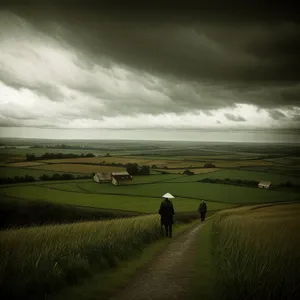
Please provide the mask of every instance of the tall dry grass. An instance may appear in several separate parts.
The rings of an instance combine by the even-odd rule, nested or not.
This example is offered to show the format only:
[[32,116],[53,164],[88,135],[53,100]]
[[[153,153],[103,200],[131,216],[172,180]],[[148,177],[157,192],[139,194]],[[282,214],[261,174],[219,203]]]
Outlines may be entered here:
[[128,258],[136,254],[152,241],[159,238],[161,234],[160,227],[157,216],[146,216],[128,219],[94,222],[86,222],[73,224],[37,227],[12,230],[0,232],[0,283],[1,299],[45,299],[46,295],[57,292],[65,286],[75,284],[81,279],[103,270],[117,266],[119,260]]
[[269,207],[246,211],[242,210],[239,212],[221,213],[214,222],[212,232],[213,255],[216,263],[218,272],[217,285],[219,293],[217,299],[269,300],[286,299],[300,299],[300,221],[299,217],[300,205],[281,205],[276,207]]

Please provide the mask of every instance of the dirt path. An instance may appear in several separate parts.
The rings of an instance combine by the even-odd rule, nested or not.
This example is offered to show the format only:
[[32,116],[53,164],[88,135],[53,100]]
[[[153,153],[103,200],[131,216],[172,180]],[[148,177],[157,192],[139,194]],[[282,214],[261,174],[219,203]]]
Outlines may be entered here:
[[110,299],[115,300],[161,300],[184,299],[188,299],[188,293],[195,268],[195,263],[197,247],[197,235],[203,224],[198,224],[197,226],[188,230],[173,240],[161,254],[140,274],[123,290],[118,294]]

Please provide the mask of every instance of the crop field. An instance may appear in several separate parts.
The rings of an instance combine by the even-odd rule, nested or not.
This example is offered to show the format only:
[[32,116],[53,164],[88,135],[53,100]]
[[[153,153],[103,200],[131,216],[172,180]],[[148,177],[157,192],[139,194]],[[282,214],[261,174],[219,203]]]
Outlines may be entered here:
[[[299,194],[291,190],[279,191],[220,184],[201,183],[196,181],[206,178],[253,180],[259,181],[263,180],[278,184],[289,181],[294,184],[300,184],[298,169],[285,174],[267,171],[276,168],[280,171],[285,172],[287,167],[276,163],[276,157],[271,161],[265,159],[270,153],[283,159],[283,153],[286,153],[286,159],[297,159],[294,148],[288,149],[280,147],[241,145],[234,144],[230,145],[202,145],[183,143],[175,146],[171,143],[148,143],[141,145],[137,143],[112,143],[103,144],[104,154],[112,153],[109,148],[124,151],[138,151],[140,145],[146,152],[141,150],[138,155],[117,155],[86,158],[58,159],[29,162],[24,161],[11,163],[1,168],[1,177],[9,177],[31,175],[37,179],[43,174],[64,173],[89,174],[99,172],[108,172],[125,170],[117,166],[96,166],[100,163],[115,164],[137,163],[141,165],[156,165],[157,169],[151,169],[151,176],[134,176],[132,184],[128,186],[114,186],[110,184],[97,184],[92,181],[48,182],[12,185],[8,187],[2,186],[0,190],[1,194],[28,199],[34,199],[95,207],[112,208],[144,212],[155,212],[163,194],[168,191],[176,196],[174,201],[178,211],[195,211],[200,199],[206,199],[211,209],[223,208],[241,204],[292,201],[299,198]],[[43,154],[50,149],[42,148],[32,149],[0,149],[7,152],[12,151],[11,155],[21,155],[21,151],[28,153],[32,150],[36,150]],[[197,174],[191,176],[184,176],[179,174],[189,168]],[[73,149],[52,149],[59,153],[74,153]],[[215,163],[217,168],[207,169],[203,168],[204,164],[209,162]],[[158,171],[164,171],[174,173],[166,175],[156,173]],[[153,150],[153,154],[149,153]]]
[[55,163],[88,163],[92,164],[103,163],[119,163],[123,164],[132,163],[136,163],[140,165],[150,165],[148,166],[156,165],[158,169],[164,167],[175,169],[176,168],[202,168],[205,163],[212,163],[221,168],[231,167],[252,166],[272,166],[276,163],[270,161],[262,160],[227,160],[201,159],[197,158],[191,159],[172,159],[170,156],[169,159],[164,159],[160,158],[150,159],[139,157],[120,157],[116,156],[114,157],[103,157],[81,158],[60,159],[46,160],[40,161],[54,164]]
[[[300,184],[300,177],[284,175],[282,174],[271,173],[263,172],[259,172],[241,169],[221,169],[214,172],[203,173],[199,173],[192,176],[181,176],[177,175],[177,178],[173,179],[172,182],[194,182],[206,178],[214,178],[223,179],[227,178],[232,179],[250,180],[263,181],[270,181],[275,184],[285,183],[287,180],[295,184]],[[164,170],[168,172],[172,170],[170,170]],[[191,171],[195,171],[192,168]],[[185,170],[181,170],[181,174],[182,172]],[[214,168],[210,170],[215,170]]]
[[[41,175],[45,174],[49,175],[53,175],[55,173],[65,173],[63,172],[55,172],[48,170],[42,170],[27,168],[7,167],[0,167],[0,177],[3,178],[19,176],[24,176],[28,174],[28,175],[33,176],[37,181]],[[78,175],[82,175],[80,174],[78,173]]]
[[[114,166],[98,166],[94,165],[76,164],[68,164],[58,163],[56,164],[44,164],[32,167],[33,168],[32,169],[39,170],[46,170],[56,172],[78,173],[88,173],[109,172],[116,172],[125,171],[125,168]],[[28,169],[31,169],[29,166]]]
[[107,163],[107,164],[116,163],[126,164],[131,163],[136,163],[139,165],[147,165],[151,166],[153,165],[162,166],[166,166],[169,168],[174,168],[197,167],[203,167],[203,163],[190,161],[172,160],[171,158],[167,159],[147,159],[140,157],[120,157],[117,156],[113,157],[103,157],[81,158],[59,159],[48,160],[44,160],[40,162],[45,162],[53,164],[58,163],[88,163],[92,164]]
[[212,231],[213,235],[212,246],[214,257],[214,261],[218,270],[217,284],[219,293],[219,299],[278,299],[279,294],[281,299],[299,299],[300,293],[299,285],[300,271],[300,246],[299,242],[300,238],[300,221],[299,217],[300,211],[300,203],[296,204],[286,204],[248,209],[233,210],[219,215],[214,222]]
[[53,163],[88,163],[92,164],[107,163],[123,163],[121,164],[133,163],[135,162],[139,164],[148,164],[152,162],[152,160],[150,160],[142,158],[121,157],[117,156],[109,157],[102,156],[100,157],[91,157],[77,158],[57,159],[43,160],[44,162]]
[[32,167],[42,165],[45,163],[41,162],[27,161],[23,161],[21,162],[17,162],[8,164],[9,167],[17,167],[21,168],[28,167]]
[[295,184],[300,184],[300,178],[296,177],[283,175],[279,174],[272,174],[249,171],[241,170],[220,170],[220,171],[213,173],[207,174],[210,175],[205,177],[214,178],[218,178],[223,179],[227,178],[234,179],[251,180],[262,181],[270,181],[275,184],[284,183],[287,181],[289,181]]
[[0,289],[6,300],[19,299],[48,299],[48,294],[58,292],[65,286],[75,284],[81,279],[117,266],[121,260],[135,256],[150,243],[161,237],[160,224],[156,215],[121,220],[77,223],[73,224],[27,228],[0,232]]

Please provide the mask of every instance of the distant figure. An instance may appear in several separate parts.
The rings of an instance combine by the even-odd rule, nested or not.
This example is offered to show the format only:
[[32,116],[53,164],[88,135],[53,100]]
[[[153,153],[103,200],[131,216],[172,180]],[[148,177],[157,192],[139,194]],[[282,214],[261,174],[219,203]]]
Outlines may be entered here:
[[207,206],[205,201],[203,200],[202,200],[199,206],[198,211],[200,214],[201,222],[204,222],[205,220],[207,210]]
[[166,237],[172,238],[172,228],[174,211],[173,203],[167,198],[165,198],[165,200],[161,202],[159,213],[161,216],[161,225],[164,225],[166,234]]

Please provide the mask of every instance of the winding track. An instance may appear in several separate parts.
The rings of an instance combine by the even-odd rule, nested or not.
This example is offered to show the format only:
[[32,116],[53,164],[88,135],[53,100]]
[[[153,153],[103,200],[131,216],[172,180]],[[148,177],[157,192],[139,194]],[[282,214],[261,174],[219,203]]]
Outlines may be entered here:
[[137,273],[135,277],[124,290],[119,291],[117,294],[110,298],[110,300],[161,300],[184,299],[188,299],[189,292],[191,288],[191,281],[193,277],[195,268],[195,263],[197,251],[197,235],[203,225],[198,223],[196,226],[188,230],[172,241],[163,252],[154,259],[150,265],[143,270]]

